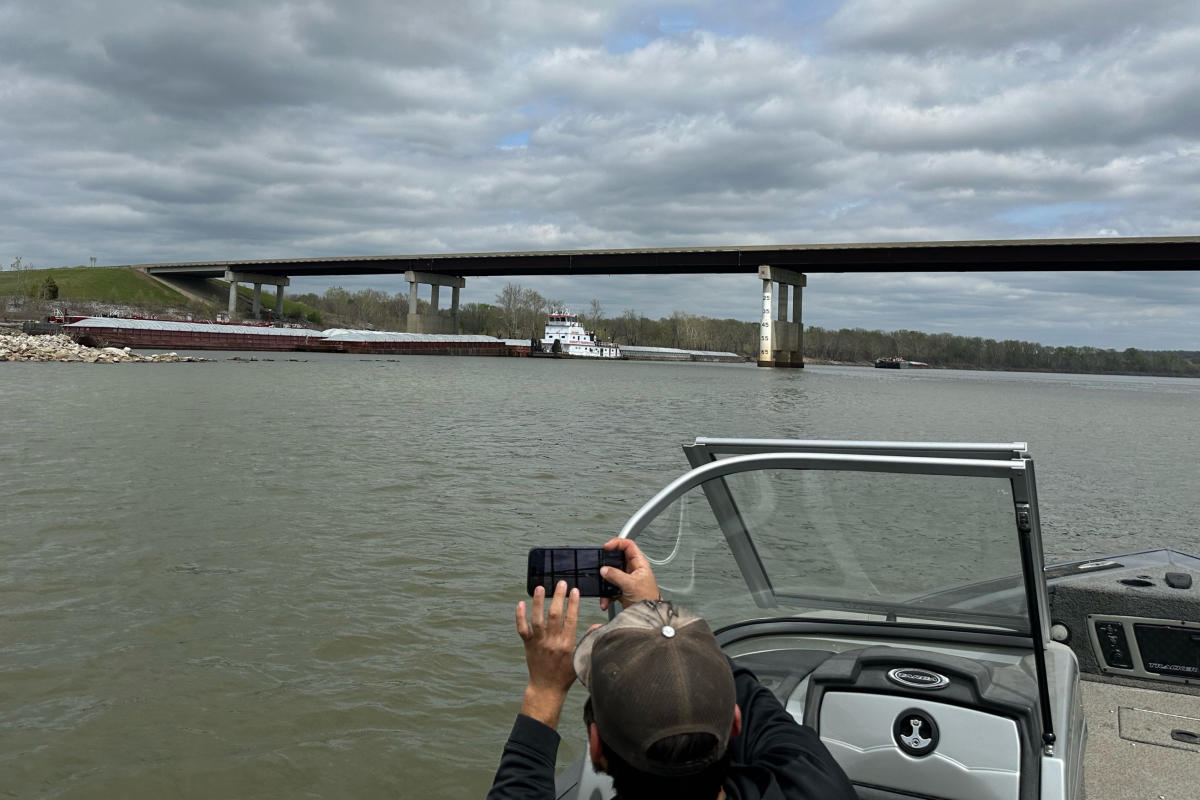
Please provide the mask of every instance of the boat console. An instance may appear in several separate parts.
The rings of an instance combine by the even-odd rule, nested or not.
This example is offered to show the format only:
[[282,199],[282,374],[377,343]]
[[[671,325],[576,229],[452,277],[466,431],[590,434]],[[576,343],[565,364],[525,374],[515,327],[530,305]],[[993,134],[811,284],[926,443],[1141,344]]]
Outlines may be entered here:
[[1127,679],[1131,685],[1159,688],[1164,684],[1174,684],[1184,693],[1200,693],[1200,559],[1170,550],[1159,550],[1051,567],[1047,571],[1053,639],[1069,645],[1076,654],[1083,672],[1093,675]]
[[884,798],[891,789],[908,795],[926,793],[936,784],[940,796],[985,798],[1019,797],[1021,777],[1035,788],[1040,736],[1035,682],[1017,666],[1006,666],[948,654],[878,645],[834,656],[810,675],[803,721],[818,731],[847,773],[855,775],[858,786]]

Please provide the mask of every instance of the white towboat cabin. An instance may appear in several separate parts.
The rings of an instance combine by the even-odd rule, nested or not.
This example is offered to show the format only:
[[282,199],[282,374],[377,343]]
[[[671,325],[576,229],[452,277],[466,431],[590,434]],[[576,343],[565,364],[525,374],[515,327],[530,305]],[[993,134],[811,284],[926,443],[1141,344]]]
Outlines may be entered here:
[[565,357],[618,359],[622,358],[621,349],[614,343],[598,341],[596,334],[585,330],[577,315],[565,312],[557,312],[548,314],[544,336],[541,341],[542,352]]

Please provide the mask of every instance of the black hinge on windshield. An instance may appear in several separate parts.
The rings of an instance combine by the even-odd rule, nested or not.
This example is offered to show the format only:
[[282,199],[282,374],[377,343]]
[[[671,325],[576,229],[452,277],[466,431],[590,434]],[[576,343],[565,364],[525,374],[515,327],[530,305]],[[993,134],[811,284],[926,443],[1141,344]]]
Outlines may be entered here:
[[1029,503],[1021,502],[1015,503],[1017,527],[1020,533],[1029,534],[1032,530],[1031,509]]

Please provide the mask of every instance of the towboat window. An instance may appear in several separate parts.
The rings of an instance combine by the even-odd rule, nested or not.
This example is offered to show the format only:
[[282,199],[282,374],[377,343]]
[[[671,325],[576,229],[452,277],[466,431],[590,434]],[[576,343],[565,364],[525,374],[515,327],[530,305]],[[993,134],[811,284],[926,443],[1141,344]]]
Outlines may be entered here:
[[702,613],[716,626],[747,618],[792,615],[939,623],[1025,632],[1029,631],[1011,486],[1007,479],[956,476],[839,471],[777,469],[740,473],[709,481],[679,497],[635,537],[652,562],[664,594]]

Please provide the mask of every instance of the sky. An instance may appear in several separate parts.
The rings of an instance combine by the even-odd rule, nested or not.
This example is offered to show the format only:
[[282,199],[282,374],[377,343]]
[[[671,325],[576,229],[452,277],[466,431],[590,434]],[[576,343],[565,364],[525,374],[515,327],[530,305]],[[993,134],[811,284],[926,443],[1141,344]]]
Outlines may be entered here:
[[[844,0],[651,3],[559,0],[338,0],[294,2],[238,0],[0,0],[0,260],[39,267],[207,260],[558,249],[1123,236],[1200,236],[1200,7],[1195,0]],[[1186,272],[809,275],[803,322],[833,328],[902,329],[1113,348],[1200,349],[1200,274]],[[749,276],[468,279],[462,302],[493,302],[504,283],[518,283],[584,312],[595,298],[609,316],[631,310],[655,318],[677,312],[756,320],[761,283]],[[295,280],[289,292],[322,291],[330,285],[406,292],[402,276]]]

